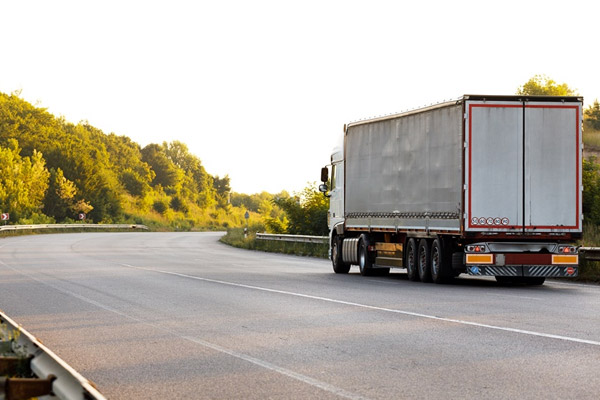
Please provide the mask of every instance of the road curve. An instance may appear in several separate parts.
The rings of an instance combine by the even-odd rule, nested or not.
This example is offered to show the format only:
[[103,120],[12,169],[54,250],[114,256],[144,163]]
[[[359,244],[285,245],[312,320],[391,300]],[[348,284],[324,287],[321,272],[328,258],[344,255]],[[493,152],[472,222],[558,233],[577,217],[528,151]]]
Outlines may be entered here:
[[550,282],[541,287],[503,287],[488,279],[460,279],[450,286],[408,282],[404,273],[393,273],[388,277],[362,278],[354,268],[349,275],[333,274],[329,261],[240,250],[220,244],[217,233],[85,233],[28,236],[0,239],[0,308],[31,332],[85,377],[95,382],[102,393],[110,399],[150,399],[181,398],[216,399],[288,399],[293,398],[344,399],[450,398],[523,399],[562,398],[597,399],[600,392],[600,286]]

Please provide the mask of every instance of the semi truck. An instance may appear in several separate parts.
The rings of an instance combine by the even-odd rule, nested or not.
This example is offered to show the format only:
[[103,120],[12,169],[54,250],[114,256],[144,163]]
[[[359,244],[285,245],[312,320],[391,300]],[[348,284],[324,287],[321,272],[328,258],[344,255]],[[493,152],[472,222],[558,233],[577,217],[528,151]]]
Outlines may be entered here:
[[344,126],[343,146],[332,151],[330,164],[322,169],[320,190],[331,199],[328,214],[330,257],[335,273],[348,273],[352,265],[358,265],[361,275],[388,274],[391,268],[404,268],[410,281],[443,283],[463,273],[475,276],[494,276],[499,283],[542,285],[547,277],[574,277],[578,275],[578,248],[573,242],[582,236],[582,116],[583,98],[575,96],[464,95],[458,99],[392,115],[353,122]]

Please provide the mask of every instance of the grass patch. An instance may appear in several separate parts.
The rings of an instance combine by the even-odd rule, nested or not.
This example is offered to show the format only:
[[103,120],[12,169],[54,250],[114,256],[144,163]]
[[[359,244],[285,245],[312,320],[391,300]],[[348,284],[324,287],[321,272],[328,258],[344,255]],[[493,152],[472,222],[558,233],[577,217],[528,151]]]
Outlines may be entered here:
[[247,238],[244,237],[244,232],[243,228],[228,229],[226,236],[225,234],[219,241],[235,247],[246,249],[285,254],[323,258],[328,258],[328,245],[316,243],[299,243],[278,241],[266,240],[257,240],[254,232],[250,232]]
[[[596,282],[600,282],[600,261],[591,261],[585,260],[580,256],[580,266],[579,277],[575,279],[578,280]],[[600,227],[595,225],[584,223],[583,230],[583,239],[578,244],[585,247],[600,247]]]
[[583,139],[584,145],[586,150],[600,152],[600,131],[594,129],[590,127],[585,127],[583,134]]

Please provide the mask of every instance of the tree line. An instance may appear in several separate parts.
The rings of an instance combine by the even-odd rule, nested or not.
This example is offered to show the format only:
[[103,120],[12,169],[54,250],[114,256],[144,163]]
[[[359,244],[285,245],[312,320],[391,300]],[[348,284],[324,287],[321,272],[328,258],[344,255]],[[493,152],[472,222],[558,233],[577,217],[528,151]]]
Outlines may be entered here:
[[[192,154],[184,143],[177,141],[159,144],[153,143],[143,147],[126,136],[119,136],[113,133],[107,134],[85,122],[73,124],[25,101],[16,93],[8,94],[0,93],[0,212],[9,214],[11,224],[74,222],[80,214],[85,214],[88,222],[107,223],[144,223],[158,227],[181,229],[201,228],[212,229],[243,225],[245,212],[250,205],[257,203],[252,209],[253,220],[269,220],[273,226],[286,227],[286,219],[283,211],[273,201],[276,196],[271,194],[241,195],[231,192],[229,176],[213,176],[206,171],[199,158]],[[285,191],[276,198],[291,197]]]

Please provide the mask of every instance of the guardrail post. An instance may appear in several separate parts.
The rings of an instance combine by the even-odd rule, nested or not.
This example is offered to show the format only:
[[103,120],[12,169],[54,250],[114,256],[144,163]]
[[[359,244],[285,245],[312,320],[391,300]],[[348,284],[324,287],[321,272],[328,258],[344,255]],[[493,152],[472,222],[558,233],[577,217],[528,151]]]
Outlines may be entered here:
[[45,379],[31,378],[6,378],[0,377],[0,399],[13,400],[26,400],[35,397],[44,396],[52,394],[52,383],[57,378],[52,375]]

